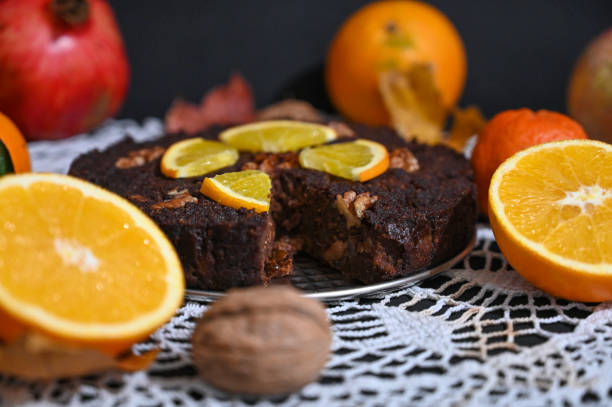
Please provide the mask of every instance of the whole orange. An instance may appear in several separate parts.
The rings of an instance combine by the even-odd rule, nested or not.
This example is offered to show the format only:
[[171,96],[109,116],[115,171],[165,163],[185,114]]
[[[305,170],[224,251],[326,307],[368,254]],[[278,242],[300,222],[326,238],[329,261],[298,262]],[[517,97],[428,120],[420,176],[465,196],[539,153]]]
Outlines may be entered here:
[[431,63],[434,81],[441,95],[442,102],[447,109],[453,107],[459,98],[464,87],[466,72],[466,56],[462,41],[456,29],[446,16],[430,5],[416,1],[394,0],[374,2],[362,8],[348,18],[336,34],[330,46],[326,60],[325,75],[327,90],[333,104],[343,114],[352,120],[373,125],[389,125],[390,119],[379,90],[379,77],[382,72],[393,70],[403,70],[416,63]]
[[571,139],[587,139],[586,135],[580,124],[568,117],[559,113],[545,110],[535,111],[525,108],[514,110],[508,110],[497,114],[488,122],[479,135],[472,154],[471,160],[478,192],[478,201],[481,211],[486,213],[488,206],[488,193],[491,177],[499,165],[514,154],[526,148],[551,141]]
[[[11,164],[15,173],[26,172],[30,171],[30,160],[26,142],[25,139],[17,127],[8,117],[1,113],[0,114],[0,154],[3,154],[3,145],[8,153]],[[0,157],[6,161],[7,157]],[[0,175],[2,175],[2,169],[0,169]]]
[[609,29],[591,42],[578,60],[570,78],[568,93],[568,110],[571,116],[583,125],[590,137],[612,143],[612,29]]

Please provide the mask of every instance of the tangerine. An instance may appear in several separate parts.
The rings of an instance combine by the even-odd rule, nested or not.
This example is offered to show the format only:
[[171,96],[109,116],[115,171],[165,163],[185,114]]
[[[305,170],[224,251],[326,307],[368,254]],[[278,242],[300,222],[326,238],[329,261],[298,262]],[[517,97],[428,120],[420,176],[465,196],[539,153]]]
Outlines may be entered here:
[[527,108],[522,108],[515,110],[508,110],[497,114],[487,123],[479,135],[471,157],[471,162],[475,177],[478,193],[478,201],[481,211],[486,213],[488,206],[488,193],[491,177],[500,164],[517,152],[532,146],[552,141],[572,139],[586,139],[587,137],[582,127],[578,123],[567,116],[556,112],[542,110],[535,112]]
[[414,64],[421,63],[431,64],[434,82],[441,95],[442,102],[445,108],[450,109],[455,105],[460,96],[464,86],[466,74],[466,56],[462,41],[456,29],[447,17],[437,9],[425,3],[416,1],[395,0],[376,2],[365,6],[349,17],[336,34],[330,46],[327,56],[325,71],[326,86],[332,102],[339,111],[352,120],[373,125],[390,125],[390,118],[379,90],[379,78],[382,73],[390,71],[404,71]]
[[[6,172],[12,172],[18,173],[31,171],[30,160],[26,141],[17,126],[5,115],[0,112],[0,175]],[[1,167],[7,166],[9,171]],[[8,158],[4,155],[8,151]],[[5,165],[1,165],[4,161]],[[3,151],[5,147],[6,151]]]

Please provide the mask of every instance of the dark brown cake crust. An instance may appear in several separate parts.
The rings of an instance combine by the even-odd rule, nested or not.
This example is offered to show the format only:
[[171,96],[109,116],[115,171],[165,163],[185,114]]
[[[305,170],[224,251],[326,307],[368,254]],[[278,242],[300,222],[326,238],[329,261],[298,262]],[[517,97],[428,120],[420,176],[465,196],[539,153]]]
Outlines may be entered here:
[[[188,286],[194,288],[217,289],[266,283],[272,278],[286,274],[290,269],[290,250],[282,249],[283,243],[274,243],[275,225],[277,234],[300,244],[302,250],[339,270],[348,277],[368,283],[390,279],[420,270],[449,258],[465,247],[474,233],[476,214],[475,188],[469,163],[459,154],[445,147],[406,143],[390,130],[352,124],[356,136],[381,142],[391,151],[398,148],[409,149],[418,161],[419,170],[411,172],[398,168],[391,168],[383,175],[364,183],[347,181],[324,173],[297,167],[296,155],[242,154],[234,166],[222,169],[219,173],[257,167],[270,173],[274,179],[270,214],[260,214],[244,209],[238,210],[220,205],[199,194],[202,177],[183,179],[168,179],[159,172],[159,158],[152,155],[146,158],[147,163],[129,168],[117,168],[117,160],[139,150],[149,151],[158,146],[165,148],[186,136],[167,136],[153,142],[136,144],[129,140],[111,147],[104,152],[94,151],[77,158],[70,169],[70,174],[86,179],[122,195],[137,205],[157,223],[176,247],[184,267]],[[206,138],[215,140],[220,128],[211,128],[201,135]]]

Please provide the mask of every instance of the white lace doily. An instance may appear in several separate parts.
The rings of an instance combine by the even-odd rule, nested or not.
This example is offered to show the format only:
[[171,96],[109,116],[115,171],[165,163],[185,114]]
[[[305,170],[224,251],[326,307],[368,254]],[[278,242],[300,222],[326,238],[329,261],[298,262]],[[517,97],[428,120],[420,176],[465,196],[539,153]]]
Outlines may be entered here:
[[[9,377],[0,377],[0,405],[58,406],[297,406],[397,406],[414,405],[437,406],[479,406],[483,405],[546,406],[612,405],[612,303],[590,304],[565,301],[542,293],[516,274],[501,255],[488,226],[479,225],[477,246],[465,260],[453,269],[410,288],[375,299],[345,301],[327,306],[333,326],[333,355],[318,381],[291,395],[266,398],[241,397],[220,392],[199,380],[191,360],[189,340],[195,321],[206,308],[207,303],[187,302],[170,322],[154,334],[149,342],[135,346],[138,351],[160,346],[162,350],[156,362],[148,371],[131,374],[113,373],[49,382],[25,382]],[[156,119],[147,119],[142,126],[132,121],[111,121],[93,135],[85,135],[58,142],[37,142],[30,145],[34,171],[66,172],[72,159],[79,154],[93,148],[102,148],[128,135],[137,140],[149,139],[162,133],[162,123]]]

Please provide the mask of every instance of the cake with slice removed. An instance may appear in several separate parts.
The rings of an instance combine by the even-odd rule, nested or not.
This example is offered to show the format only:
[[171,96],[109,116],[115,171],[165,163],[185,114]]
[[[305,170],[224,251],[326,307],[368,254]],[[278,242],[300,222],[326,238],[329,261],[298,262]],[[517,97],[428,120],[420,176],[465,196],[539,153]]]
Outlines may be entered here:
[[[237,163],[205,176],[246,169],[259,169],[271,174],[273,188],[270,212],[263,213],[225,207],[199,193],[203,177],[173,179],[165,177],[160,170],[160,157],[170,145],[188,136],[170,135],[155,141],[139,144],[126,140],[102,152],[94,151],[77,157],[70,170],[70,174],[83,178],[118,193],[134,203],[157,222],[176,247],[184,266],[188,287],[219,290],[235,286],[262,284],[291,272],[291,257],[296,250],[301,250],[341,271],[346,277],[369,283],[387,280],[410,274],[446,260],[461,251],[473,236],[476,218],[475,188],[469,163],[461,155],[446,147],[407,143],[389,129],[351,125],[346,134],[376,141],[386,146],[391,156],[391,167],[383,174],[366,182],[349,181],[321,172],[300,167],[296,153],[271,154],[261,153],[241,153]],[[200,134],[207,139],[216,140],[222,128],[214,127]]]

